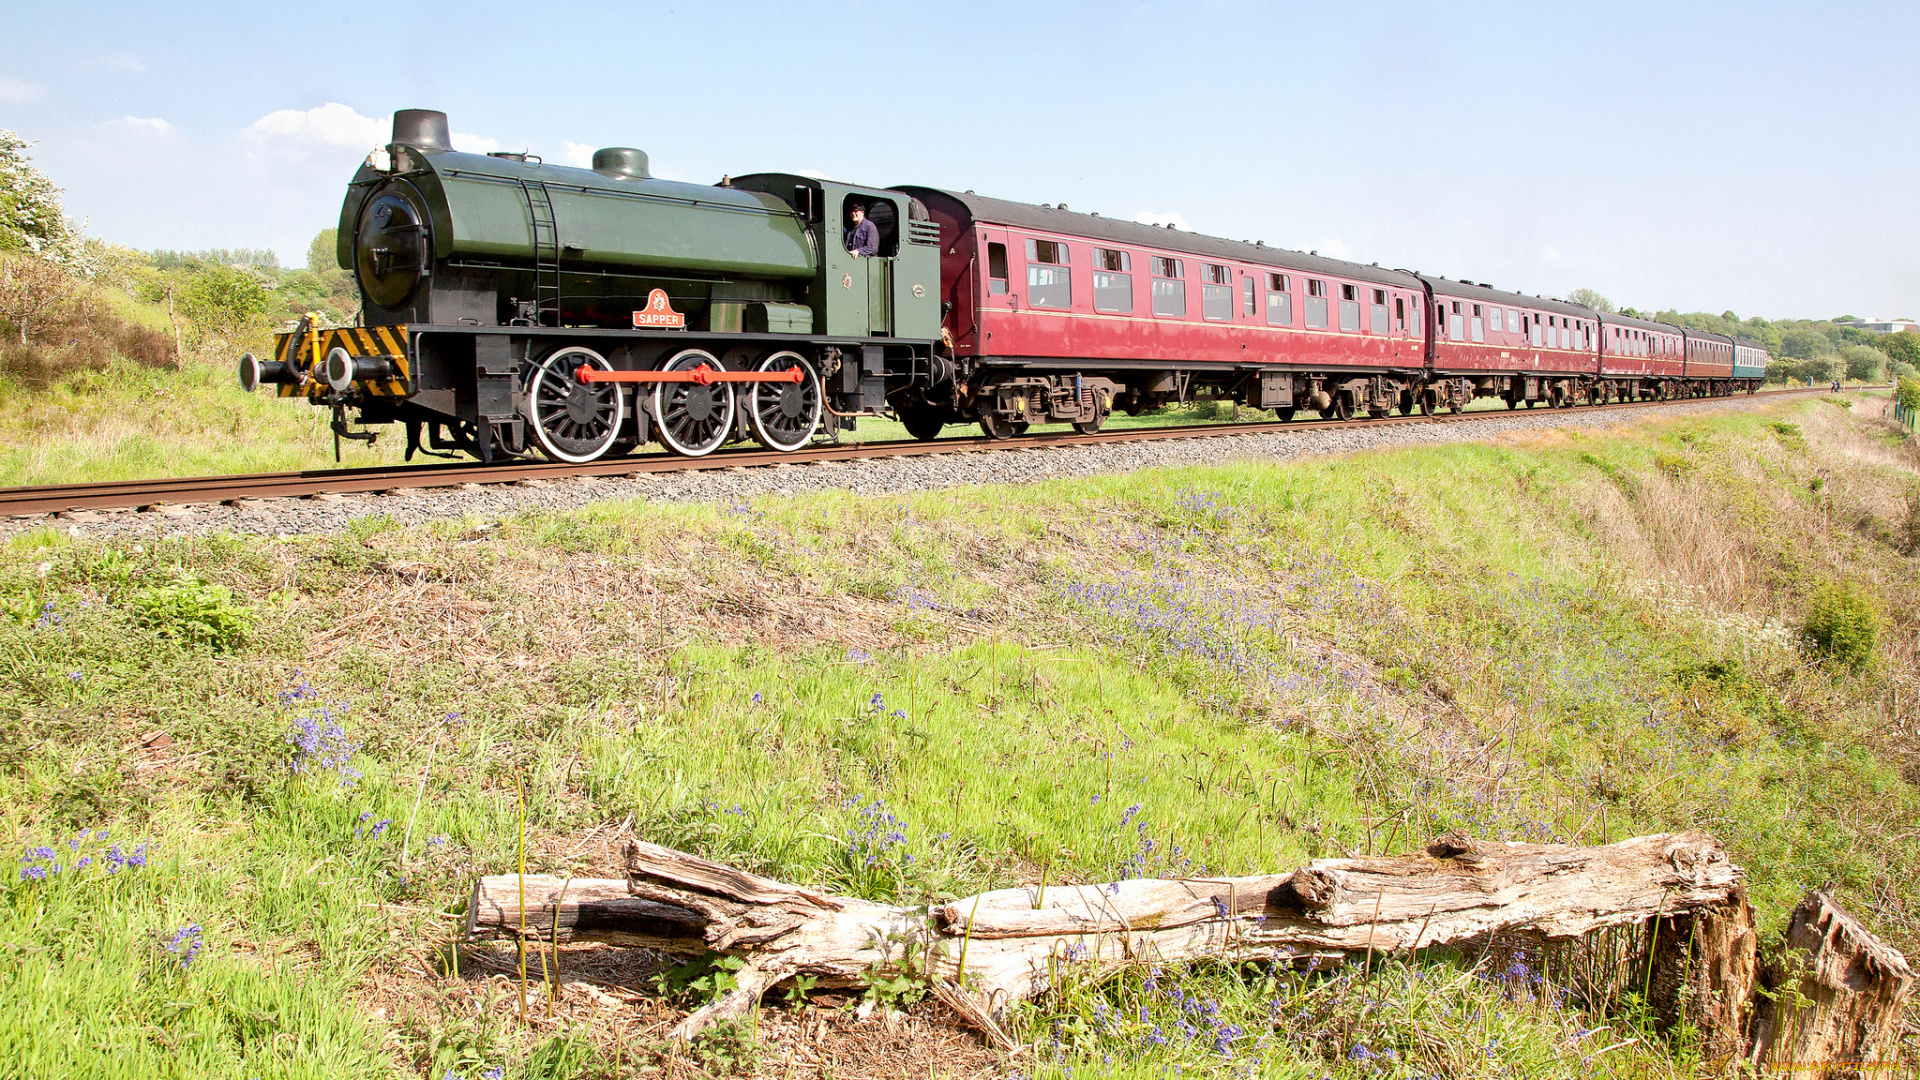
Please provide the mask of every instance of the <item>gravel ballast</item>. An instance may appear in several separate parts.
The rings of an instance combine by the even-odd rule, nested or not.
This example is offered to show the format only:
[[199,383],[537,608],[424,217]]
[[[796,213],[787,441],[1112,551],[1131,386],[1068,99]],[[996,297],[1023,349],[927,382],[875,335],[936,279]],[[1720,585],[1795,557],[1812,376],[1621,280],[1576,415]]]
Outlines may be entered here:
[[0,519],[0,537],[49,526],[77,538],[152,537],[223,531],[271,536],[338,532],[354,519],[382,513],[405,525],[465,516],[496,517],[532,510],[566,510],[610,500],[737,503],[761,494],[787,496],[834,490],[870,495],[1099,475],[1145,468],[1255,460],[1284,461],[1394,447],[1481,441],[1531,430],[1612,428],[1656,416],[1765,406],[1771,399],[1738,397],[1597,412],[1566,410],[1479,414],[1472,418],[1432,424],[1379,425],[1360,422],[1337,428],[1293,428],[1276,423],[1273,432],[1040,448],[1013,448],[934,455],[613,477],[586,477],[492,485],[398,490],[390,494],[361,494],[241,501],[236,505],[175,506],[157,512],[99,511]]

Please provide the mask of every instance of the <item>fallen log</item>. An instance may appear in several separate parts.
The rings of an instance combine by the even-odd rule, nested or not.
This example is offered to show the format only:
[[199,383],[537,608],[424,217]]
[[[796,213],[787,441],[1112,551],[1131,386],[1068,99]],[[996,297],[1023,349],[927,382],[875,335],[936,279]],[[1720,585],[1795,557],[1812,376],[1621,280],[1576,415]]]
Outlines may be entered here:
[[1915,974],[1901,953],[1877,939],[1822,892],[1810,891],[1791,914],[1780,956],[1768,963],[1760,982],[1763,990],[1753,1020],[1751,1060],[1763,1069],[1793,1069],[1796,1063],[1832,1064],[1835,1075],[1858,1075],[1838,1066],[1842,1063],[1896,1063],[1904,1012],[1915,987]]
[[[1740,871],[1711,836],[1692,832],[1642,837],[1600,847],[1477,842],[1455,834],[1434,842],[1426,852],[1390,858],[1319,860],[1291,873],[1237,878],[1149,880],[997,890],[927,909],[832,897],[638,840],[628,843],[626,881],[572,881],[563,898],[558,878],[527,878],[525,912],[519,907],[520,881],[511,875],[483,878],[477,886],[467,931],[476,938],[533,935],[642,945],[684,955],[727,952],[745,960],[734,991],[688,1017],[675,1033],[687,1038],[712,1022],[743,1016],[776,983],[803,974],[825,985],[861,985],[865,977],[904,973],[927,980],[943,998],[993,1036],[1007,1006],[1047,990],[1064,964],[1091,978],[1139,963],[1268,959],[1327,966],[1361,954],[1488,942],[1517,935],[1544,943],[1573,940],[1606,928],[1655,924],[1673,927],[1684,917],[1718,921],[1712,939],[1748,955],[1702,964],[1697,933],[1669,956],[1690,966],[1681,980],[1695,991],[1673,996],[1745,1003],[1753,975],[1751,924]],[[1701,1014],[1706,1022],[1738,1028],[1738,1006],[1731,1016]]]

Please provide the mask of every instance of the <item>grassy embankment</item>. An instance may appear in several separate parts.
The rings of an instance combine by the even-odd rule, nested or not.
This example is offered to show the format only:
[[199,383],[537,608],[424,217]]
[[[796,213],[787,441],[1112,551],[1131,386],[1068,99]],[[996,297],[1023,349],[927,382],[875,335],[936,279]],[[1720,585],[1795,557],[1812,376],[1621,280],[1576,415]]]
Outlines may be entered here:
[[[612,1076],[790,1073],[792,1045],[755,1055],[725,1038],[675,1060],[654,1040],[674,1011],[603,949],[567,949],[557,1011],[536,982],[532,1023],[515,1021],[511,952],[446,948],[474,875],[513,867],[523,789],[532,870],[602,876],[627,832],[796,881],[907,902],[1016,882],[1272,870],[1318,856],[1408,849],[1451,827],[1484,837],[1591,842],[1695,825],[1714,831],[1748,870],[1761,920],[1772,931],[1803,888],[1835,880],[1844,903],[1901,948],[1920,946],[1915,729],[1915,453],[1872,422],[1819,400],[1759,412],[1662,419],[1614,434],[1574,432],[1280,466],[1237,464],[894,498],[771,498],[736,507],[611,506],[400,531],[373,517],[342,537],[73,544],[47,533],[14,542],[1,563],[0,834],[25,856],[0,888],[0,1075],[113,1077]],[[1296,1076],[1691,1076],[1703,1069],[1686,1035],[1584,1014],[1526,957],[1376,963],[1373,979],[1243,969],[1133,973],[1101,987],[1075,983],[1017,1017],[1027,1074]],[[1812,595],[1832,580],[1856,582],[1889,627],[1864,669],[1808,657],[1796,637]],[[917,1059],[898,1049],[836,1068],[866,1076],[967,1072],[974,1059]],[[765,1033],[829,1021],[769,1004]]]

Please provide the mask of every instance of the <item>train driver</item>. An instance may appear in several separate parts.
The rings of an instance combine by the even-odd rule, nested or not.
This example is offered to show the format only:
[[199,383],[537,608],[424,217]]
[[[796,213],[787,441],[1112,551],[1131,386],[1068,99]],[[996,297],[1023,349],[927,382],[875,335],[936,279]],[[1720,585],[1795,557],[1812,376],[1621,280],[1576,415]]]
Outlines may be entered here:
[[866,218],[866,209],[863,204],[856,202],[850,205],[849,214],[852,227],[846,232],[845,243],[847,250],[857,257],[873,256],[877,253],[879,246],[879,236],[876,226]]

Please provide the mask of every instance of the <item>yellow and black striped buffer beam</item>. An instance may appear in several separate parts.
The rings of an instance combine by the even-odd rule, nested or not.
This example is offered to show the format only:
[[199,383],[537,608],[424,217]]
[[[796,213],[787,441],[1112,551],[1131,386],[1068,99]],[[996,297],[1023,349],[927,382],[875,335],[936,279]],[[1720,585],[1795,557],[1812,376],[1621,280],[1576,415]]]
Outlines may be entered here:
[[280,384],[277,396],[320,398],[330,392],[324,374],[325,359],[337,346],[355,358],[380,357],[388,360],[394,374],[392,379],[360,382],[360,387],[368,396],[405,398],[411,395],[407,326],[354,327],[282,333],[276,336],[275,356],[306,376],[299,384]]

